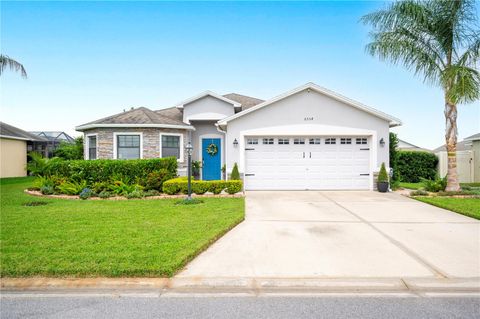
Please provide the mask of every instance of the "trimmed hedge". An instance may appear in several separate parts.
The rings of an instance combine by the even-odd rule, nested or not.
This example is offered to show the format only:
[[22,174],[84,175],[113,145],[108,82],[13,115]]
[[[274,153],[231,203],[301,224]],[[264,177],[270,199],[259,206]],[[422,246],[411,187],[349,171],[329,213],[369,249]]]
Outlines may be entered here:
[[[217,180],[208,181],[196,180],[192,180],[192,193],[200,195],[209,192],[216,194],[221,193],[224,189],[228,194],[233,194],[237,193],[241,191],[243,186],[242,181],[238,180],[231,180],[227,181]],[[163,192],[167,194],[172,195],[180,193],[186,194],[188,191],[188,181],[186,177],[180,177],[165,181],[163,184]]]
[[397,154],[397,163],[396,163],[398,175],[401,181],[406,182],[415,183],[420,182],[422,178],[430,180],[434,180],[437,174],[437,169],[438,159],[436,155],[428,152],[414,151],[399,151]]
[[173,157],[168,158],[149,159],[127,160],[112,160],[108,159],[90,160],[74,160],[56,161],[49,164],[44,175],[62,177],[72,180],[83,180],[90,184],[97,182],[109,181],[113,179],[120,180],[133,183],[138,180],[146,180],[151,173],[162,170],[166,170],[170,176],[177,176],[177,160]]

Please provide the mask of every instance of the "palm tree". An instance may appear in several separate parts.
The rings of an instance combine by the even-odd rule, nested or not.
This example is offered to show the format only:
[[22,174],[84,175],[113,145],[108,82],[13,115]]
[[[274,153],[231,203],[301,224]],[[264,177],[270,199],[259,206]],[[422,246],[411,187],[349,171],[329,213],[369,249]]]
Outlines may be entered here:
[[2,74],[7,67],[11,70],[21,73],[22,77],[26,78],[27,76],[26,70],[22,64],[13,59],[12,59],[5,55],[0,55],[0,75]]
[[457,105],[477,101],[480,96],[480,76],[479,72],[480,50],[480,39],[475,4],[473,0],[431,0],[423,1],[407,0],[389,4],[387,8],[363,16],[361,20],[366,24],[372,26],[373,30],[370,34],[371,42],[365,47],[368,53],[390,63],[402,65],[407,69],[422,77],[425,83],[441,87],[444,92],[444,112],[446,123],[445,137],[448,156],[447,191],[456,191],[461,189],[458,181],[456,157],[457,131]]

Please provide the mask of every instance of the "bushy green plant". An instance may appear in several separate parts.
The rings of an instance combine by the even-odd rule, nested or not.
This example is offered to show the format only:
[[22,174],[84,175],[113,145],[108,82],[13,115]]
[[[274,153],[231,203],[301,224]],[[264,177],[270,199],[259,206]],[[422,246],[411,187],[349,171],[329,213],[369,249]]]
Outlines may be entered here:
[[134,184],[130,185],[125,183],[122,181],[114,181],[111,186],[110,189],[112,193],[116,195],[125,196],[135,191],[142,191],[144,187],[138,184]]
[[129,199],[142,198],[144,197],[144,195],[143,191],[137,189],[127,194],[126,193],[126,197]]
[[69,195],[78,195],[83,189],[87,187],[87,185],[86,181],[82,181],[78,182],[74,181],[65,181],[55,187],[59,193]]
[[213,181],[209,181],[208,186],[209,186],[209,190],[208,191],[213,193],[214,194],[219,194],[226,188],[226,184],[225,181],[219,180],[215,180]]
[[113,194],[111,192],[107,191],[103,190],[105,191],[101,191],[98,195],[98,197],[101,197],[99,198],[105,199],[113,196]]
[[105,182],[95,182],[91,185],[91,189],[96,193],[98,194],[104,191],[108,191],[109,190],[111,186],[111,182],[103,181]]
[[209,181],[197,181],[197,180],[192,182],[192,191],[193,193],[201,195],[206,193],[209,190],[210,186],[208,182]]
[[157,171],[152,172],[147,175],[146,179],[140,181],[142,182],[139,182],[143,185],[145,190],[154,190],[161,191],[163,186],[163,183],[167,180],[171,179],[175,176],[171,172],[166,169],[162,168]]
[[242,181],[238,180],[230,180],[226,182],[226,192],[229,194],[234,194],[240,192],[242,189]]
[[93,192],[90,188],[85,188],[80,192],[79,197],[80,199],[85,200],[93,196],[94,193]]
[[84,158],[84,148],[83,137],[81,136],[76,138],[75,139],[74,143],[61,142],[61,143],[54,151],[54,156],[57,157],[67,160],[83,160]]
[[421,178],[425,190],[431,192],[435,192],[444,191],[446,187],[447,183],[447,179],[446,175],[444,178],[439,178],[436,174],[435,179],[431,180],[425,179],[426,178]]
[[33,182],[33,188],[38,189],[40,189],[45,186],[49,186],[53,188],[55,187],[55,183],[52,177],[44,176],[38,176]]
[[183,189],[187,187],[187,185],[186,185],[188,182],[186,177],[177,177],[179,178],[175,178],[165,181],[162,188],[164,193],[171,195],[177,194]]
[[397,172],[403,182],[407,182],[414,183],[420,182],[421,178],[431,180],[435,179],[435,175],[437,174],[437,168],[438,160],[437,156],[433,154],[428,152],[414,151],[398,151],[397,158]]
[[379,173],[378,178],[378,182],[388,182],[389,180],[387,172],[385,167],[385,163],[382,163]]
[[236,162],[233,167],[232,172],[230,178],[232,180],[240,180],[240,176],[238,166]]
[[150,173],[157,171],[161,169],[166,169],[174,177],[177,171],[177,159],[173,157],[167,158],[148,159],[128,160],[105,160],[101,159],[97,160],[64,160],[56,161],[48,165],[46,171],[47,175],[54,175],[75,180],[85,180],[89,184],[96,182],[107,182],[113,179],[120,180],[126,183],[133,183],[138,180],[145,180]]
[[427,196],[429,193],[427,191],[423,190],[415,190],[410,192],[410,196]]
[[55,193],[55,190],[53,186],[49,185],[45,185],[40,188],[41,193],[45,195],[51,195]]
[[49,159],[50,158],[45,158],[37,152],[29,152],[28,154],[29,160],[27,164],[27,170],[31,175],[36,176],[44,176],[57,175],[51,173],[51,167],[56,164],[62,162],[62,160],[56,157]]
[[150,189],[150,190],[144,192],[144,196],[146,197],[159,196],[161,193],[158,191],[154,189]]
[[398,152],[397,150],[398,146],[398,138],[396,133],[390,132],[389,135],[389,162],[393,172],[392,177],[392,181],[398,181],[399,179],[398,168],[397,170]]

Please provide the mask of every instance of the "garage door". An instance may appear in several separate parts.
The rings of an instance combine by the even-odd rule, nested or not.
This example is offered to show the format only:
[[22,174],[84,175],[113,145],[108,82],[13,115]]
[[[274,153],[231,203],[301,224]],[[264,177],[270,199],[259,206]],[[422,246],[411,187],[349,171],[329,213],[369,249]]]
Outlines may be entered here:
[[316,190],[357,189],[369,189],[370,155],[369,138],[365,136],[343,137],[311,136],[307,137],[252,137],[246,138],[245,157],[246,162],[245,175],[245,189],[250,190]]

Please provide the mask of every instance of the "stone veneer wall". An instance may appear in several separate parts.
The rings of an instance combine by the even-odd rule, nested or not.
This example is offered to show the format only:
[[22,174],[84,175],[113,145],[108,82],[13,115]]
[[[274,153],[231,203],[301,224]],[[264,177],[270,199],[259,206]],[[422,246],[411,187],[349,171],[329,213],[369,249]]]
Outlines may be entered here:
[[[143,158],[147,159],[152,158],[158,158],[160,155],[160,133],[179,133],[183,134],[183,140],[184,144],[187,143],[188,134],[186,130],[172,129],[148,128],[100,128],[84,131],[85,142],[86,140],[86,136],[90,134],[97,134],[98,159],[113,159],[114,145],[114,133],[143,133]],[[184,165],[183,163],[179,163],[179,167]],[[87,149],[84,153],[87,154]],[[184,145],[180,146],[184,148]],[[184,158],[183,162],[185,162]]]

